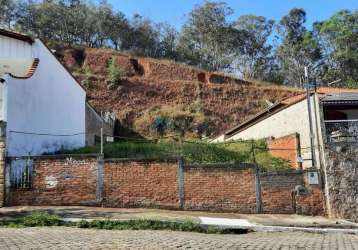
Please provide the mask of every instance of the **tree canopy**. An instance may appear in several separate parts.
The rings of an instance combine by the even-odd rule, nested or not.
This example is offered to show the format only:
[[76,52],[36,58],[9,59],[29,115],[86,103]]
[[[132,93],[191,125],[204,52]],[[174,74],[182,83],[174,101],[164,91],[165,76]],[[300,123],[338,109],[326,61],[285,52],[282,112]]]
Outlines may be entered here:
[[262,16],[246,15],[233,19],[233,11],[227,3],[208,0],[196,6],[187,16],[183,27],[179,30],[165,23],[156,23],[145,17],[138,15],[130,17],[115,9],[104,0],[97,3],[85,0],[0,0],[0,26],[6,28],[15,30],[39,37],[52,47],[83,46],[98,48],[105,47],[127,51],[135,55],[171,59],[212,71],[230,72],[248,80],[255,79],[264,80],[303,88],[304,67],[310,67],[311,76],[323,85],[341,78],[344,86],[358,87],[358,11],[341,10],[328,19],[320,22],[316,22],[311,30],[306,27],[306,11],[295,7],[277,23]]

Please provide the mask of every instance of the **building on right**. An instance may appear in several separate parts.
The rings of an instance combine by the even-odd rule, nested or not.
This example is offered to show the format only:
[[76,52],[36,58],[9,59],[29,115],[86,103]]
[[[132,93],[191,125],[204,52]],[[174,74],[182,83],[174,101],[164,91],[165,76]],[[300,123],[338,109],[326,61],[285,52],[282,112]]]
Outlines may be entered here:
[[344,141],[351,142],[358,141],[358,90],[352,89],[322,87],[310,93],[313,134],[314,150],[311,151],[309,115],[306,94],[302,94],[287,98],[276,103],[242,123],[213,139],[212,142],[224,142],[238,140],[267,139],[270,148],[273,154],[289,160],[293,168],[299,168],[306,169],[315,166],[320,169],[324,160],[324,146],[326,143]]
[[[314,171],[320,173],[325,194],[327,213],[334,216],[343,217],[356,217],[352,219],[357,221],[358,207],[358,174],[357,167],[358,157],[354,156],[358,154],[358,89],[322,87],[310,93],[310,111],[306,94],[302,94],[291,97],[274,104],[244,122],[213,139],[213,143],[241,140],[266,139],[269,148],[273,155],[289,160],[292,168],[297,170]],[[311,114],[312,133],[310,127],[309,110]],[[312,136],[313,148],[311,141]]]

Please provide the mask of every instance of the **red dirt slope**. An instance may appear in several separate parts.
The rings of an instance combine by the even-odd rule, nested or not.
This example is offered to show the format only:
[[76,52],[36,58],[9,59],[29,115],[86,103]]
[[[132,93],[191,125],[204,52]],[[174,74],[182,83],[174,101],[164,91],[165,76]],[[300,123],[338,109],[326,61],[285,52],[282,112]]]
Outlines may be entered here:
[[[86,67],[94,74],[92,84],[87,90],[90,103],[99,110],[108,111],[115,111],[120,122],[127,127],[131,128],[135,120],[145,111],[156,106],[169,105],[183,105],[188,106],[193,105],[200,94],[203,104],[204,114],[210,121],[212,134],[218,134],[250,117],[266,107],[266,100],[273,102],[297,94],[299,91],[273,86],[265,86],[226,76],[219,73],[206,72],[202,70],[184,65],[171,62],[144,58],[134,58],[114,52],[110,50],[86,49],[80,57],[75,50],[67,50],[64,54],[63,62],[75,75],[80,82],[87,77],[79,71],[80,67]],[[116,65],[127,73],[127,77],[124,78],[117,89],[111,90],[107,87],[106,74],[108,63],[112,57],[115,61]],[[84,61],[78,61],[82,57]]]

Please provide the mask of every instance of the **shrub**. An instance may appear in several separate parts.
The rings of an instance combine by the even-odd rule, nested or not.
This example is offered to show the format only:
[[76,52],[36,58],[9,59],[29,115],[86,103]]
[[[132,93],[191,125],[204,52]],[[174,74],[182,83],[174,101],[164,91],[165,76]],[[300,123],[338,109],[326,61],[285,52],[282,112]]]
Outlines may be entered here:
[[85,88],[90,89],[93,87],[93,83],[96,79],[96,77],[92,72],[89,66],[87,65],[81,66],[80,73],[85,75],[85,78],[81,81],[82,84]]
[[32,214],[24,217],[23,220],[23,225],[27,227],[46,226],[57,226],[60,224],[60,220],[58,216],[49,214],[44,212],[36,212]]
[[4,221],[0,220],[0,226],[13,227],[17,228],[20,227],[29,227],[50,226],[57,226],[61,225],[61,222],[59,217],[55,215],[52,215],[45,212],[36,212],[29,215],[18,218],[14,220],[10,220],[10,221],[6,220]]
[[142,116],[135,120],[134,125],[136,130],[144,134],[150,134],[153,136],[173,135],[183,137],[188,134],[195,135],[196,138],[200,138],[203,133],[207,132],[207,122],[204,114],[200,113],[194,112],[187,108],[180,105],[174,106],[161,106],[150,109],[144,112]]
[[111,60],[109,62],[107,72],[107,79],[110,83],[111,87],[118,87],[122,79],[122,78],[126,76],[125,72],[123,70],[116,66],[115,61],[112,57]]

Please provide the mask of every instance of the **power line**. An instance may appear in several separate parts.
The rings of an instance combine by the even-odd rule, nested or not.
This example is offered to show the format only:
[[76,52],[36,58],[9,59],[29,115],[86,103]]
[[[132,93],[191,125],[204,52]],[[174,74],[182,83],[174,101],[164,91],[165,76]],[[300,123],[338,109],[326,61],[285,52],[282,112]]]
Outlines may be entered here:
[[64,137],[68,137],[81,135],[85,135],[88,133],[82,132],[83,133],[67,134],[59,134],[43,133],[28,132],[20,131],[9,131],[10,133],[21,134],[30,135],[47,136],[51,136]]

